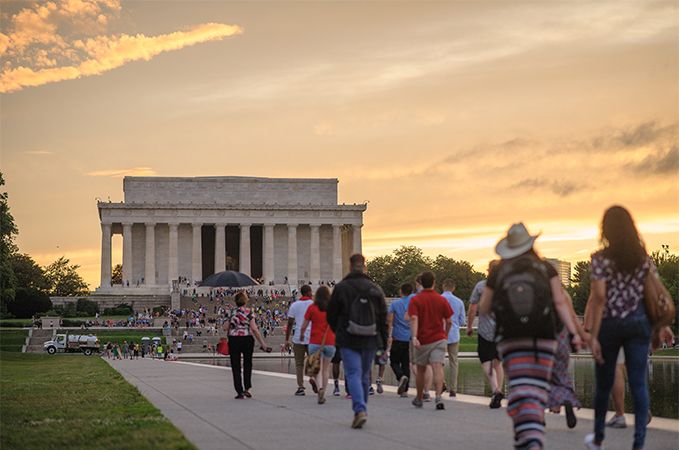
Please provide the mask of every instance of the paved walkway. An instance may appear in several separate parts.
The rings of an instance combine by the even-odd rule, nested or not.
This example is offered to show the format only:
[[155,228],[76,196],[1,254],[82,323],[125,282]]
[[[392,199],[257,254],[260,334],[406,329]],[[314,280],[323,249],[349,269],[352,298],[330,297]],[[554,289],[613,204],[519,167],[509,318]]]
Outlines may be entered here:
[[[348,399],[330,396],[325,405],[317,405],[314,396],[296,397],[292,395],[295,388],[294,375],[255,371],[253,378],[253,399],[235,400],[229,368],[182,362],[167,362],[141,359],[108,362],[136,387],[200,449],[277,449],[299,450],[308,448],[354,450],[362,449],[379,450],[462,448],[469,449],[512,449],[512,427],[504,409],[489,410],[486,398],[461,395],[455,400],[446,401],[446,411],[435,411],[432,403],[426,403],[422,410],[415,410],[407,399],[398,398],[393,387],[385,387],[385,394],[370,397],[368,422],[362,430],[353,430],[348,426],[353,416]],[[563,416],[547,415],[547,449],[580,449],[585,435],[592,429],[591,410],[580,410],[578,427],[568,431]],[[654,418],[648,433],[646,450],[679,448],[679,421]],[[608,449],[631,449],[633,427],[622,430],[608,430],[606,444]]]

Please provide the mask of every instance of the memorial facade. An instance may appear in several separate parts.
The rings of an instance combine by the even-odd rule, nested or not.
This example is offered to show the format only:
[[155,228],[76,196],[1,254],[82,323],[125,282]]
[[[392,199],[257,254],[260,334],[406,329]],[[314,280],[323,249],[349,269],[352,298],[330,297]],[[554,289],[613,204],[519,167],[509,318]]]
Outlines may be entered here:
[[[101,252],[101,283],[97,293],[112,293],[122,287],[136,287],[167,292],[173,281],[182,279],[193,285],[214,273],[229,269],[242,271],[266,283],[298,285],[304,283],[339,281],[348,270],[347,261],[350,254],[361,252],[361,231],[366,204],[338,205],[338,179],[307,179],[232,177],[124,177],[124,201],[119,203],[98,202],[102,233]],[[122,234],[122,285],[112,285],[112,237],[116,234]]]

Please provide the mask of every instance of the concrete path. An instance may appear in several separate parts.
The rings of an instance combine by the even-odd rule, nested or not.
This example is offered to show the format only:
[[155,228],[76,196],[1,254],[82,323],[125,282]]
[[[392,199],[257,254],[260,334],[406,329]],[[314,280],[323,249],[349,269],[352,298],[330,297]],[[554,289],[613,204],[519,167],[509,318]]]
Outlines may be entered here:
[[[353,416],[348,399],[330,396],[325,405],[317,405],[315,396],[294,397],[295,384],[293,375],[255,371],[253,378],[253,399],[235,400],[229,368],[185,362],[168,362],[141,359],[108,362],[139,390],[200,449],[265,449],[380,450],[461,448],[468,449],[512,449],[512,426],[504,408],[490,411],[487,398],[459,395],[456,400],[446,400],[446,411],[435,411],[432,403],[426,403],[421,411],[412,407],[409,399],[398,398],[393,387],[385,387],[385,394],[371,397],[369,403],[369,419],[363,430],[351,430],[349,425]],[[568,431],[563,416],[547,414],[547,449],[581,449],[584,436],[592,430],[591,410],[580,410],[578,427]],[[679,421],[654,418],[648,431],[646,450],[679,448]],[[607,430],[606,449],[631,449],[633,427],[621,430]]]

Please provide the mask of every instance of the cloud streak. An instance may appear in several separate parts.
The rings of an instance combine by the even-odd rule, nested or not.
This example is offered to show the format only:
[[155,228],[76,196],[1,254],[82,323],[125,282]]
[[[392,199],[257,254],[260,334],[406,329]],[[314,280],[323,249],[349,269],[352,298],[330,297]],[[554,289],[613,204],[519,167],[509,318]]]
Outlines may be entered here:
[[[0,35],[0,54],[6,61],[0,74],[0,92],[5,93],[18,91],[25,88],[101,74],[134,61],[147,61],[164,52],[173,51],[201,43],[219,40],[242,33],[243,29],[239,26],[216,23],[199,24],[186,30],[153,36],[142,34],[100,34],[120,10],[120,2],[116,0],[71,0],[62,2],[48,2],[23,9],[12,17],[8,33]],[[64,22],[67,18],[72,25],[67,28]]]
[[149,167],[133,167],[135,168],[119,169],[110,169],[87,172],[86,175],[94,177],[113,177],[136,176],[152,176],[157,175],[157,172],[153,169]]

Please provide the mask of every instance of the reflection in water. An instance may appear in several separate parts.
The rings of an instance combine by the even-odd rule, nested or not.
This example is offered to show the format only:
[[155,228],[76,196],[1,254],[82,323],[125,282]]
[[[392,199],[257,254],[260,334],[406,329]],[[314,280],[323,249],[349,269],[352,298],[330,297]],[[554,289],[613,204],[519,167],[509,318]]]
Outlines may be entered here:
[[[679,418],[679,361],[656,360],[649,363],[649,386],[652,414],[658,417]],[[490,397],[490,390],[486,384],[480,363],[475,359],[460,359],[459,367],[458,392],[465,394],[485,396]],[[576,392],[584,407],[592,408],[595,389],[594,366],[592,359],[572,359],[570,368],[575,384]],[[258,358],[254,359],[254,369],[274,372],[295,374],[294,359],[273,357],[264,359]],[[393,373],[388,366],[385,375],[385,384],[396,385],[396,381]],[[627,412],[632,412],[632,399],[628,387],[626,387],[625,408]],[[198,362],[222,365],[229,365],[226,359],[213,360],[207,359]]]

